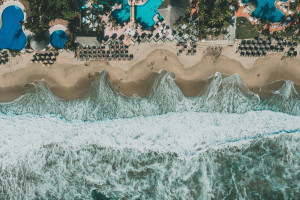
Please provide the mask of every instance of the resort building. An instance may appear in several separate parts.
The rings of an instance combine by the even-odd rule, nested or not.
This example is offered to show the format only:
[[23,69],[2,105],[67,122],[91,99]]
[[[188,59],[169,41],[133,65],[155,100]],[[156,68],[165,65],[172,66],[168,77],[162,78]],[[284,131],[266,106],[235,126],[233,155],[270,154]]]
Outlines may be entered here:
[[160,6],[158,9],[158,11],[164,19],[165,22],[171,26],[173,26],[177,20],[181,17],[184,17],[187,13],[187,9],[186,9],[190,4],[190,0],[164,0],[164,1]]

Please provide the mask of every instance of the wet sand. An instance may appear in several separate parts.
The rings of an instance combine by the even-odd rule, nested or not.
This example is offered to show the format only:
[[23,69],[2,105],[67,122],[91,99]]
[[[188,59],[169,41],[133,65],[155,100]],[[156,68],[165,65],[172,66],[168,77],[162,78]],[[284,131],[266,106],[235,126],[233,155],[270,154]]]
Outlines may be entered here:
[[[252,68],[245,67],[238,61],[223,55],[216,58],[212,55],[206,54],[198,58],[191,57],[191,59],[199,59],[192,62],[197,63],[188,67],[175,53],[166,49],[158,49],[151,51],[140,60],[137,58],[132,61],[113,62],[99,61],[90,61],[86,67],[85,62],[81,62],[75,61],[75,58],[67,58],[63,57],[59,58],[55,64],[50,67],[44,67],[39,63],[24,63],[24,67],[4,73],[0,73],[0,102],[8,102],[16,99],[27,92],[33,86],[27,86],[35,81],[41,80],[45,80],[53,93],[60,98],[67,100],[75,99],[84,97],[89,91],[91,87],[91,82],[95,74],[103,70],[107,70],[109,84],[115,89],[125,95],[130,96],[136,94],[140,96],[146,96],[153,83],[156,76],[159,71],[164,70],[175,73],[175,82],[186,96],[195,96],[201,93],[203,87],[216,72],[227,75],[239,74],[250,90],[263,96],[267,95],[270,90],[274,90],[280,88],[284,82],[280,80],[290,80],[294,82],[298,91],[300,82],[300,59],[296,58],[290,58],[282,60],[282,54],[271,54],[264,58],[257,58]],[[124,68],[122,64],[127,65]]]

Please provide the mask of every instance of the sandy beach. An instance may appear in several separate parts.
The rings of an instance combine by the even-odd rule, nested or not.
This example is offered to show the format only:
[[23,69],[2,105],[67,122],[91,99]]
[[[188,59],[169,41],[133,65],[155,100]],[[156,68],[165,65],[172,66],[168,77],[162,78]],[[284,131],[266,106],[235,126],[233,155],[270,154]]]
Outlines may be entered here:
[[173,43],[166,43],[156,44],[149,43],[131,47],[129,51],[135,54],[135,58],[131,61],[89,61],[88,63],[81,61],[77,61],[72,52],[61,52],[54,65],[45,67],[40,63],[31,63],[30,59],[33,55],[27,53],[20,56],[17,61],[9,66],[0,66],[0,102],[6,102],[13,101],[28,91],[32,87],[31,83],[40,80],[45,80],[53,93],[57,96],[63,99],[68,100],[80,98],[87,94],[90,88],[94,74],[103,70],[107,70],[110,85],[120,92],[128,96],[136,94],[140,96],[146,96],[158,72],[162,70],[173,72],[175,75],[175,82],[186,96],[194,96],[199,94],[203,85],[217,72],[227,75],[239,74],[247,85],[249,89],[256,93],[261,93],[279,88],[283,84],[283,80],[290,80],[294,82],[297,90],[300,90],[300,58],[289,58],[281,59],[284,54],[269,54],[263,58],[243,58],[235,54],[235,46],[232,47],[223,45],[223,50],[221,55],[217,58],[209,53],[205,53],[205,49],[212,44],[203,44],[198,47],[199,52],[194,56],[176,56],[177,50]]

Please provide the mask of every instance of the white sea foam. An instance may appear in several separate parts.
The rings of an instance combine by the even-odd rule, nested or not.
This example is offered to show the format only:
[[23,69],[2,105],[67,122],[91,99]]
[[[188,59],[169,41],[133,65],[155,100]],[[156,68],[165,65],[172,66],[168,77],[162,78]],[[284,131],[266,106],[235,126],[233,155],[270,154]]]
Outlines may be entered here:
[[[78,121],[80,120],[69,121],[53,115],[22,115],[0,114],[0,198],[32,199],[36,198],[47,199],[58,199],[91,198],[91,190],[96,189],[111,197],[118,199],[175,199],[210,199],[217,196],[222,197],[229,196],[232,190],[242,199],[252,194],[254,190],[261,194],[257,188],[251,188],[251,177],[267,170],[273,172],[273,168],[267,168],[266,159],[269,164],[283,166],[282,184],[276,186],[283,189],[285,183],[291,184],[290,178],[298,168],[293,161],[300,158],[297,149],[300,133],[300,117],[268,111],[252,112],[242,114],[200,113],[193,112],[173,113],[160,116],[140,117],[129,119],[121,119],[92,122]],[[273,179],[264,180],[268,187],[263,189],[267,191],[271,190],[279,175],[275,174]],[[285,188],[282,193],[288,198],[293,197],[294,193],[288,193]],[[258,142],[268,138],[274,143],[269,144],[267,140],[263,142]],[[240,168],[232,168],[237,160]],[[278,147],[278,152],[274,155],[274,145]],[[242,149],[241,153],[233,148]],[[261,156],[270,152],[265,158]],[[242,179],[240,173],[245,173]],[[293,186],[299,188],[298,184]],[[257,167],[253,166],[257,162]]]
[[192,155],[201,150],[224,144],[240,141],[262,137],[278,133],[287,133],[300,131],[300,117],[290,116],[285,114],[272,112],[268,111],[256,112],[251,111],[243,115],[237,114],[203,113],[190,112],[182,113],[172,113],[161,116],[145,117],[140,117],[129,119],[108,120],[99,122],[67,121],[59,117],[47,115],[42,116],[32,115],[0,115],[0,152],[2,155],[17,156],[22,156],[30,151],[34,151],[39,149],[43,145],[54,143],[68,146],[77,147],[83,145],[95,143],[103,147],[111,147],[121,149],[131,148],[142,152],[147,150],[163,152],[174,152],[180,155]]
[[242,114],[252,110],[255,111],[270,110],[300,116],[300,95],[296,90],[292,82],[288,80],[279,91],[275,91],[268,99],[262,99],[257,95],[250,91],[243,81],[237,74],[229,77],[223,78],[220,73],[216,73],[209,84],[204,87],[200,95],[192,98],[185,97],[174,81],[170,72],[163,71],[157,76],[147,97],[141,98],[136,96],[129,98],[125,97],[111,88],[107,82],[107,73],[103,70],[93,83],[91,91],[85,98],[69,101],[64,101],[58,98],[49,91],[44,82],[35,82],[36,91],[28,93],[21,98],[11,103],[0,103],[0,112],[4,113],[19,114],[58,114],[69,120],[83,120],[94,121],[107,119],[128,118],[140,116],[148,116],[165,114],[171,112],[184,112],[188,111],[207,112],[238,113]]

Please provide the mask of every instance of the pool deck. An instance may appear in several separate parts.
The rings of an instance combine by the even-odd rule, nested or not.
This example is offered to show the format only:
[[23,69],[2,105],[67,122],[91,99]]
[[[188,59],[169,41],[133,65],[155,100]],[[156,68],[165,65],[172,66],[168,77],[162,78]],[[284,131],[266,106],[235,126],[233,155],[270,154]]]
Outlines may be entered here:
[[6,0],[8,1],[5,1],[1,3],[0,4],[0,19],[1,17],[0,24],[0,29],[2,26],[2,14],[5,9],[10,6],[16,6],[22,9],[22,10],[24,14],[24,23],[26,20],[26,12],[24,12],[25,8],[23,4],[18,1],[10,0]]
[[[260,23],[260,20],[256,18],[251,16],[251,14],[250,10],[248,10],[246,5],[242,3],[240,3],[240,7],[239,7],[238,11],[235,12],[235,16],[238,17],[243,17],[247,19],[252,25],[256,25]],[[283,2],[280,4],[278,4],[279,0],[276,0],[275,3],[275,7],[280,11],[286,16],[292,14],[290,11],[290,4],[291,0],[286,1],[288,2]],[[264,29],[269,29],[270,33],[272,34],[275,32],[282,31],[286,29],[286,27],[290,26],[290,23],[284,25],[281,23],[272,23],[270,27],[264,26]],[[289,8],[285,10],[284,7],[284,6],[286,6]]]
[[54,31],[58,30],[62,30],[62,31],[66,32],[67,36],[68,35],[70,34],[67,27],[68,27],[68,22],[67,20],[59,19],[54,19],[56,20],[51,20],[49,23],[50,28],[49,29],[49,34],[51,35]]
[[[5,9],[10,6],[16,6],[22,9],[24,16],[24,22],[26,22],[27,16],[25,11],[25,7],[21,2],[13,0],[5,0],[0,3],[0,29],[2,26],[2,14]],[[32,32],[28,30],[23,26],[22,27],[23,31],[25,34],[27,38],[28,36],[33,34]]]

